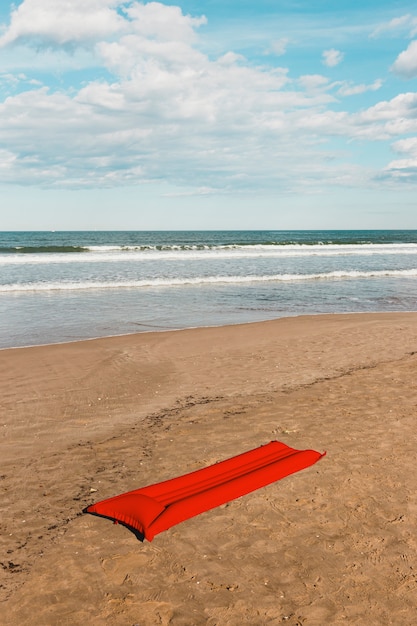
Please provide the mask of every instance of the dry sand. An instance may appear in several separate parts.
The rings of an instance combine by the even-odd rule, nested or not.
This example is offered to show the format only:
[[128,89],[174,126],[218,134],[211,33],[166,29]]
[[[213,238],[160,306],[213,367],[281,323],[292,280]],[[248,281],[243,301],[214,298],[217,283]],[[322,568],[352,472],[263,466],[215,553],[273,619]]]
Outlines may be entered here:
[[[417,622],[417,476],[416,467],[417,383],[417,313],[302,317],[238,326],[118,337],[51,346],[0,351],[1,463],[1,586],[0,623],[9,626],[92,625],[282,625],[410,625]],[[157,536],[152,543],[138,541],[127,528],[81,512],[89,503],[199,468],[250,449],[276,438],[295,448],[311,448],[328,453],[317,465],[181,524]]]

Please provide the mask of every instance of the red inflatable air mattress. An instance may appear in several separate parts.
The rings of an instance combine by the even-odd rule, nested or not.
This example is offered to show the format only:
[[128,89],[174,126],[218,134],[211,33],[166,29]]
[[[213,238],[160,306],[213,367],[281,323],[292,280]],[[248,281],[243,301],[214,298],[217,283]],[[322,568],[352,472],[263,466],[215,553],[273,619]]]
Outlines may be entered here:
[[135,529],[149,541],[157,534],[185,520],[260,488],[307,467],[318,461],[324,454],[311,450],[296,450],[278,441],[273,441],[268,444],[199,470],[104,500],[88,507],[87,512],[106,517]]

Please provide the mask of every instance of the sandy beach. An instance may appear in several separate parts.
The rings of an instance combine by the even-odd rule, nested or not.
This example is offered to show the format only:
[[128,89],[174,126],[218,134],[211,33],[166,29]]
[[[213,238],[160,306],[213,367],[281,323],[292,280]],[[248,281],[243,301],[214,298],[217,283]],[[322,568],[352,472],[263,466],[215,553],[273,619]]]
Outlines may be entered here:
[[[38,626],[97,624],[132,626],[255,625],[403,625],[415,623],[417,602],[417,475],[415,470],[417,403],[417,312],[310,316],[236,326],[131,335],[64,344],[0,351],[1,461],[1,515],[0,624]],[[314,466],[176,526],[143,544],[127,528],[82,512],[90,503],[203,467],[273,440],[278,440],[298,449],[311,448],[328,454]]]

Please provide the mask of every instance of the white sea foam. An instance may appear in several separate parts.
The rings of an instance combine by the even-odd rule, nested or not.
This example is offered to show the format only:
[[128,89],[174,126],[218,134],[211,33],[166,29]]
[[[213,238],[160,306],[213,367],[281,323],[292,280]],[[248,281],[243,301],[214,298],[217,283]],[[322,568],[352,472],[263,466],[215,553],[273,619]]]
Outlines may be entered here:
[[227,246],[208,247],[201,249],[192,246],[188,249],[172,246],[164,250],[153,248],[140,249],[136,247],[104,246],[90,247],[88,252],[60,253],[6,254],[0,254],[0,265],[29,265],[40,264],[99,263],[159,261],[185,261],[219,259],[289,258],[359,256],[388,255],[417,255],[417,244],[390,244],[336,245],[332,244],[314,245],[292,245],[275,245]]
[[244,284],[266,282],[289,282],[331,280],[362,279],[392,277],[399,277],[410,278],[417,277],[417,269],[408,269],[404,270],[348,271],[337,271],[307,274],[286,274],[231,276],[216,276],[146,279],[142,280],[108,281],[77,281],[17,283],[0,286],[0,292],[32,292],[67,291],[117,289],[131,289],[169,287],[228,284]]

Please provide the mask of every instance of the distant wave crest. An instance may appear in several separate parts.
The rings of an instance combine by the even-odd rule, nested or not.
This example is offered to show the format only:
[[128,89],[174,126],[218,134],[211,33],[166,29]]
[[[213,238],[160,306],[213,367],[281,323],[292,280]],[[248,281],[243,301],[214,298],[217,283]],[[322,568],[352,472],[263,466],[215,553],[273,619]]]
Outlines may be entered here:
[[23,264],[45,264],[113,262],[154,260],[159,261],[171,261],[221,259],[272,258],[306,257],[313,256],[317,257],[391,255],[417,255],[417,244],[368,244],[364,245],[348,244],[322,244],[308,245],[303,244],[273,245],[263,245],[179,246],[130,246],[97,246],[93,247],[61,246],[31,247],[8,249],[0,248],[0,265]]
[[0,247],[0,254],[57,254],[75,253],[88,252],[91,248],[80,246],[50,245],[41,245],[39,246],[24,246],[4,247]]

